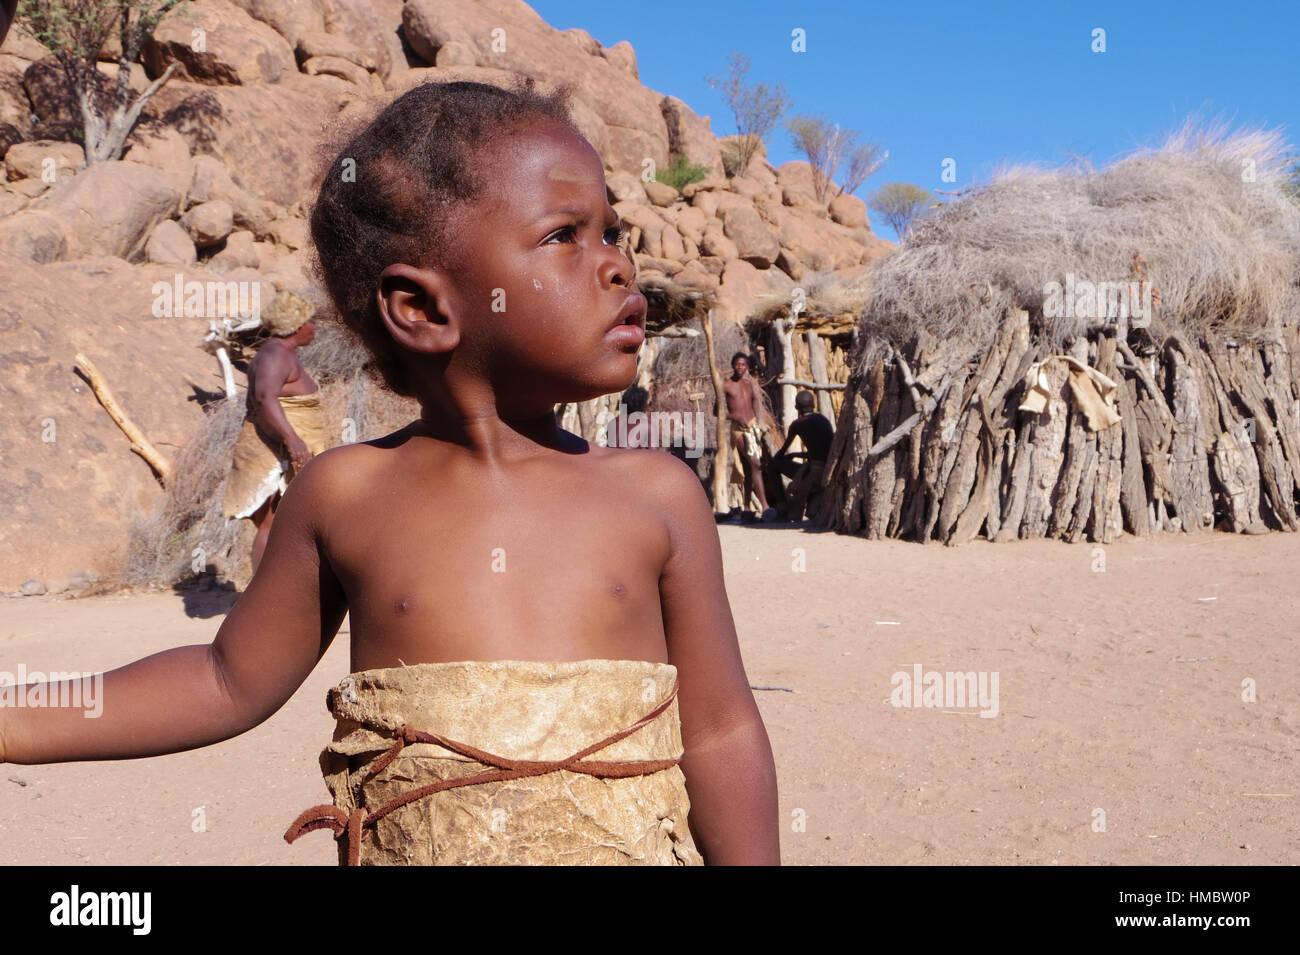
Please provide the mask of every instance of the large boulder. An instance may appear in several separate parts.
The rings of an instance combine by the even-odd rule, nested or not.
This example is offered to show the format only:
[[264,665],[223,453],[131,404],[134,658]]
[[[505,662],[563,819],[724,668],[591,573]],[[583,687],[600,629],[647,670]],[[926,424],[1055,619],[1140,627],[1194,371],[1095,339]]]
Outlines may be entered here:
[[329,75],[343,79],[357,86],[363,90],[370,90],[372,74],[352,61],[341,57],[329,56],[313,56],[303,61],[302,72],[310,76]]
[[271,224],[271,234],[276,243],[292,251],[305,248],[310,244],[310,229],[308,223],[302,218],[293,217],[279,220]]
[[722,277],[717,300],[720,310],[734,320],[743,320],[753,315],[759,306],[773,298],[785,297],[790,294],[793,284],[789,277],[779,269],[759,269],[744,260],[727,261]]
[[672,205],[679,197],[678,190],[670,185],[653,180],[644,183],[644,191],[648,199],[656,206],[665,207]]
[[11,25],[8,35],[3,41],[3,53],[30,61],[36,61],[52,52],[33,36],[23,20],[19,20]]
[[805,209],[825,209],[825,204],[818,201],[815,193],[812,167],[808,162],[800,160],[788,162],[777,168],[776,174],[782,197],[782,201],[785,205]]
[[848,194],[843,194],[833,198],[829,204],[829,213],[833,221],[850,229],[870,229],[869,224],[866,203],[858,197]]
[[[338,117],[339,102],[337,96],[322,96],[318,83],[330,77],[309,77],[295,71],[277,86],[208,86],[171,81],[154,96],[164,121],[184,135],[194,155],[208,154],[223,162],[235,183],[258,197],[286,206],[310,194],[319,168],[329,161],[319,151],[331,123]],[[340,84],[355,89],[351,83]]]
[[145,251],[147,262],[159,264],[191,265],[196,261],[197,253],[195,244],[182,226],[176,220],[168,219],[158,224],[151,233],[147,241]]
[[691,261],[674,274],[673,279],[680,284],[707,293],[716,293],[719,287],[719,278],[707,270],[698,261]]
[[292,47],[296,47],[302,35],[313,32],[325,33],[325,16],[321,0],[233,0],[233,2],[251,16],[270,26]]
[[[128,70],[128,88],[133,95],[143,93],[150,83],[146,70],[140,63],[130,63]],[[96,68],[103,78],[107,80],[111,88],[115,88],[120,70],[117,62],[96,62]]]
[[405,0],[373,0],[372,5],[376,12],[380,25],[380,40],[388,53],[390,61],[390,68],[388,74],[382,77],[387,86],[414,65],[421,65],[410,46],[404,41],[402,33],[402,10]]
[[344,59],[365,70],[372,71],[377,67],[373,55],[364,51],[348,37],[327,33],[323,29],[302,34],[294,48],[300,63],[315,57],[332,57]]
[[27,207],[0,219],[0,257],[6,256],[34,263],[49,263],[67,258],[69,243],[67,231],[58,217],[48,212]]
[[606,184],[611,203],[622,201],[644,202],[648,201],[644,185],[639,177],[627,172],[617,172],[606,175]]
[[150,76],[156,78],[173,62],[179,65],[174,77],[212,85],[278,83],[290,72],[297,72],[292,46],[275,29],[250,15],[230,0],[196,0],[192,3],[176,7],[163,16],[140,53]]
[[661,101],[660,106],[668,134],[671,152],[675,155],[685,155],[691,162],[708,167],[712,176],[723,177],[724,171],[720,148],[716,138],[711,131],[709,117],[699,117],[686,103],[674,96],[665,96]]
[[200,155],[194,159],[194,176],[190,191],[190,200],[195,203],[224,200],[232,206],[234,226],[251,231],[260,239],[269,237],[271,224],[279,213],[279,206],[267,200],[260,200],[233,182],[228,170],[215,157]]
[[436,62],[439,48],[454,41],[475,50],[477,65],[506,70],[569,86],[576,91],[575,99],[591,107],[608,128],[608,145],[602,153],[607,169],[640,172],[644,158],[651,158],[658,167],[667,163],[669,149],[668,132],[660,107],[661,96],[642,86],[634,76],[604,56],[593,54],[574,38],[552,28],[525,4],[511,0],[494,0],[473,4],[449,4],[436,0],[408,0],[403,9],[404,36],[419,55],[430,62]]
[[[397,18],[388,21],[385,16],[392,17],[398,12],[390,7],[385,11],[373,2],[356,0],[320,0],[325,10],[325,32],[345,39],[356,47],[364,60],[359,64],[373,70],[382,81],[390,76],[393,64],[389,46],[384,35],[387,30],[396,30],[401,19]],[[373,62],[374,66],[366,65]]]
[[78,143],[39,140],[18,143],[9,148],[4,155],[4,164],[6,173],[10,181],[27,178],[38,179],[51,183],[72,177],[85,158],[83,149]]
[[702,236],[698,243],[703,256],[710,257],[715,257],[721,260],[739,259],[739,249],[735,242],[726,236],[721,225],[710,223],[706,227]]
[[194,205],[181,217],[180,224],[198,249],[205,249],[221,244],[234,229],[233,206],[226,200],[216,199]]
[[67,257],[72,259],[109,255],[129,260],[141,260],[148,235],[159,222],[176,214],[181,195],[164,175],[151,167],[124,161],[95,163],[33,202],[25,213],[37,210],[47,212],[61,221],[68,240]]
[[686,206],[677,212],[674,222],[676,227],[683,237],[697,244],[701,242],[705,230],[708,224],[708,219],[701,210],[693,206]]
[[208,268],[212,271],[220,273],[228,273],[239,268],[257,269],[261,263],[253,233],[245,230],[240,230],[231,233],[226,239],[223,248],[208,260]]
[[194,176],[194,163],[187,140],[177,130],[154,123],[139,126],[128,136],[123,160],[148,165],[160,172],[168,179],[181,195],[181,206],[184,207]]
[[736,244],[739,257],[760,269],[769,269],[780,252],[780,243],[751,205],[739,205],[725,212],[723,216],[724,234]]
[[781,247],[792,252],[799,262],[815,271],[827,271],[857,264],[863,256],[864,246],[852,236],[848,230],[811,211],[762,201],[757,206],[758,211],[774,230]]

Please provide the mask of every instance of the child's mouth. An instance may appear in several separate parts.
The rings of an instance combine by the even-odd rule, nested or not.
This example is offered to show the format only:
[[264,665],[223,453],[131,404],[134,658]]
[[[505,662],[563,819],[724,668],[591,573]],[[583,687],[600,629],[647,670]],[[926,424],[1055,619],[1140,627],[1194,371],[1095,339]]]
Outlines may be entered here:
[[620,346],[629,346],[635,348],[639,347],[645,340],[645,334],[641,326],[629,324],[620,324],[609,330],[606,335],[606,339]]
[[645,340],[644,326],[646,314],[647,303],[643,294],[638,290],[629,295],[617,314],[615,322],[606,333],[606,338],[622,346],[639,347]]

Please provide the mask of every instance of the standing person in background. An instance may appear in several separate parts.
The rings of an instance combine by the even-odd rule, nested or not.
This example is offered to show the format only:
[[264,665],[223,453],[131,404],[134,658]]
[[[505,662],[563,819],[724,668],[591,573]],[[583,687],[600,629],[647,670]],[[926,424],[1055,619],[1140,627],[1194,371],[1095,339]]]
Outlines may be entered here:
[[313,457],[326,449],[325,433],[321,417],[319,388],[303,365],[296,350],[314,340],[313,306],[295,292],[281,291],[262,313],[262,322],[273,336],[261,346],[248,368],[247,414],[234,453],[234,460],[223,506],[225,518],[250,518],[258,529],[252,546],[252,565],[255,573],[268,541],[277,503],[293,477]]
[[[733,375],[724,381],[724,389],[733,447],[740,459],[740,469],[743,476],[742,512],[747,510],[751,492],[757,497],[763,519],[769,519],[769,507],[763,482],[762,437],[764,430],[774,427],[774,423],[756,379],[749,375],[749,359],[743,352],[737,352],[732,359]],[[721,507],[725,502],[716,502]]]

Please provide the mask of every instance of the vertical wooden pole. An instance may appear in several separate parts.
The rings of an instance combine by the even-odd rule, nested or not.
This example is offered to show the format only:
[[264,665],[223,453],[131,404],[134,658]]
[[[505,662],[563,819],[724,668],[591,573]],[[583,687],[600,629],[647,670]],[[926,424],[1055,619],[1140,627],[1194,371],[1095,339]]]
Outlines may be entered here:
[[713,474],[713,505],[715,513],[727,513],[729,509],[729,497],[728,493],[731,465],[731,448],[728,439],[727,408],[722,376],[718,368],[715,355],[715,343],[712,324],[715,311],[711,309],[700,319],[705,339],[710,376],[715,390],[717,414],[716,427],[717,446]]
[[[780,345],[783,361],[784,379],[793,380],[796,375],[792,337],[792,330],[795,322],[793,318],[789,319],[777,318],[773,323]],[[797,392],[796,385],[784,383],[781,387],[782,409],[782,426],[786,433],[796,417],[794,398]]]
[[[813,328],[806,331],[806,339],[809,351],[812,379],[816,384],[825,385],[830,384],[827,363],[827,349],[824,339]],[[816,390],[819,412],[834,423],[835,419],[830,390]]]

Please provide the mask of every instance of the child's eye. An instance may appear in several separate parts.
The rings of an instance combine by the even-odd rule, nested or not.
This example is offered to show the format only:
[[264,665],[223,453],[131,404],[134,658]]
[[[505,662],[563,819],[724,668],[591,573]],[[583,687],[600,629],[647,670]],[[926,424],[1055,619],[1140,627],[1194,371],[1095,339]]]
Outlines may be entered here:
[[626,228],[621,222],[619,225],[611,227],[605,230],[604,237],[607,244],[613,245],[617,245],[622,243],[626,237]]
[[570,242],[574,241],[576,232],[575,227],[570,225],[557,230],[551,234],[545,239],[543,244],[548,244],[555,240],[562,242]]

